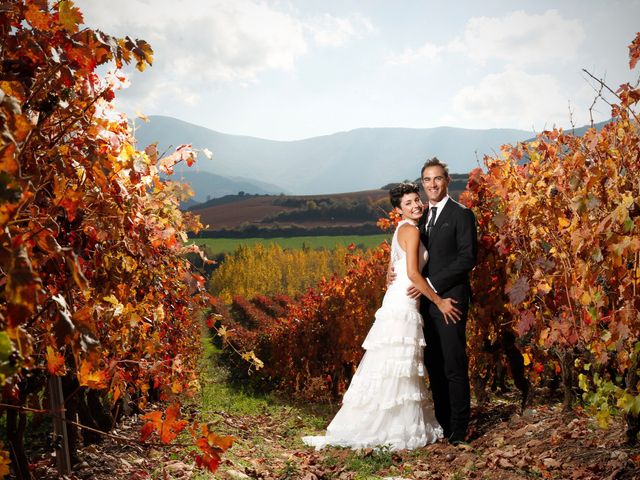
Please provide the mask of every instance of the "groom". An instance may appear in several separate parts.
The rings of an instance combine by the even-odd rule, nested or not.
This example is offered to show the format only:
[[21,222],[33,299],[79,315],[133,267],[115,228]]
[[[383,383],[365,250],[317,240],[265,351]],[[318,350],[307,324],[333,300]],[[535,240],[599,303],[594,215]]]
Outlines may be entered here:
[[[466,324],[469,301],[471,296],[469,273],[476,263],[477,237],[474,213],[449,197],[448,190],[450,179],[447,165],[434,158],[425,163],[421,172],[421,179],[429,204],[419,223],[421,240],[428,250],[428,261],[422,273],[432,287],[442,298],[454,298],[462,314],[458,322],[447,321],[435,305],[423,296],[421,300],[420,311],[424,321],[424,332],[426,341],[425,362],[428,372],[433,396],[435,415],[450,443],[457,444],[465,441],[470,415],[470,390],[468,372],[468,360],[466,352]],[[414,299],[421,294],[412,286],[408,292]]]

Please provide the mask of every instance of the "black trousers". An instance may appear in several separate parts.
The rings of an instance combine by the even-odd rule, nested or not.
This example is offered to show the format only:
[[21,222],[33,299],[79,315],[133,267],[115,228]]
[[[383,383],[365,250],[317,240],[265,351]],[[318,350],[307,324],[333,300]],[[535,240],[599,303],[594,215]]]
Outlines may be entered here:
[[433,397],[435,414],[436,418],[444,430],[445,437],[452,437],[463,440],[466,435],[470,416],[470,389],[468,371],[468,358],[466,352],[466,325],[468,305],[460,303],[455,305],[463,311],[462,318],[455,323],[446,323],[442,314],[434,304],[424,299],[421,306],[421,311],[424,321],[424,330],[426,345],[424,358],[430,381]]

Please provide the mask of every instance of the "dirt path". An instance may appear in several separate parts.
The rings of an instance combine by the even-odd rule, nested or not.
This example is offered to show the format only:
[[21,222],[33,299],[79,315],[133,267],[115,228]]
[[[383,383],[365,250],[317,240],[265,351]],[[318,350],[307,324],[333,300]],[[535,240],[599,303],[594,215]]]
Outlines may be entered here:
[[[640,450],[622,446],[624,432],[619,427],[605,431],[595,428],[591,419],[578,412],[567,414],[562,412],[559,405],[539,405],[527,410],[524,415],[517,414],[515,404],[505,401],[495,401],[486,407],[473,409],[472,437],[469,445],[456,447],[443,443],[437,443],[416,451],[395,453],[368,450],[357,453],[335,448],[319,452],[303,447],[299,441],[300,431],[305,430],[305,425],[300,424],[300,430],[291,430],[288,426],[296,423],[290,418],[265,414],[258,417],[229,417],[225,423],[229,425],[228,434],[235,430],[239,435],[234,458],[227,460],[220,472],[220,478],[260,478],[349,479],[372,478],[443,479],[512,479],[535,478],[580,479],[640,479]],[[260,424],[258,428],[243,430],[241,425]],[[255,449],[256,443],[269,446]],[[233,428],[233,422],[239,422],[239,427]]]
[[[515,398],[497,397],[485,406],[472,408],[470,445],[456,447],[441,442],[410,452],[398,452],[368,450],[356,452],[335,447],[318,452],[302,445],[301,435],[321,433],[338,406],[300,405],[275,396],[251,394],[227,385],[223,368],[216,365],[216,353],[209,348],[201,379],[203,387],[200,400],[190,408],[202,418],[214,424],[217,432],[236,436],[236,443],[226,454],[215,477],[194,467],[189,449],[176,447],[168,448],[124,444],[108,439],[79,451],[80,460],[69,480],[84,479],[110,480],[129,479],[282,479],[453,479],[571,479],[575,480],[640,479],[640,448],[624,446],[624,431],[621,421],[608,430],[599,429],[591,418],[579,409],[569,413],[562,412],[560,404],[537,393],[533,405],[520,415]],[[33,460],[34,478],[58,478],[50,454],[43,454]],[[115,433],[132,438],[138,437],[139,421],[130,417]]]

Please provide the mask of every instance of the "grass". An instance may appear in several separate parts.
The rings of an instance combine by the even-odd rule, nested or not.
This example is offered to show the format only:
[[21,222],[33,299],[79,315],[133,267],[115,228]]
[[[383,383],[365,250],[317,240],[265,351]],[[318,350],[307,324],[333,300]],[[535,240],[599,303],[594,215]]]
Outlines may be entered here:
[[[201,391],[200,397],[202,412],[223,412],[230,415],[254,415],[290,413],[293,411],[305,417],[305,421],[314,424],[324,425],[323,415],[308,414],[304,411],[299,411],[275,395],[269,393],[257,392],[248,386],[242,385],[234,385],[228,382],[228,373],[219,360],[222,350],[215,346],[207,333],[203,333],[203,344],[204,352],[200,371]],[[320,411],[325,410],[322,406],[317,406]]]
[[350,451],[345,460],[345,467],[355,472],[360,476],[365,476],[362,478],[369,478],[377,472],[383,469],[387,469],[394,464],[392,452],[384,448],[371,451],[368,450],[364,452]]
[[201,386],[199,408],[203,421],[213,423],[216,433],[235,436],[234,446],[222,457],[230,464],[230,468],[241,471],[255,467],[254,463],[265,464],[279,464],[279,478],[297,478],[295,463],[285,457],[290,448],[305,449],[300,439],[302,428],[320,429],[325,427],[329,406],[315,406],[310,410],[304,406],[283,400],[274,394],[257,392],[246,386],[231,384],[228,380],[228,373],[219,360],[221,350],[213,345],[208,334],[202,333],[204,352],[200,368],[200,380]]
[[210,255],[214,255],[233,252],[241,245],[251,246],[259,243],[265,245],[275,243],[279,244],[282,248],[293,249],[309,248],[314,249],[321,248],[332,249],[339,245],[343,246],[347,246],[351,244],[367,249],[372,248],[377,246],[385,240],[389,240],[389,235],[385,234],[378,234],[374,235],[353,235],[331,236],[311,236],[289,237],[263,238],[212,238],[194,239],[193,243],[207,248]]

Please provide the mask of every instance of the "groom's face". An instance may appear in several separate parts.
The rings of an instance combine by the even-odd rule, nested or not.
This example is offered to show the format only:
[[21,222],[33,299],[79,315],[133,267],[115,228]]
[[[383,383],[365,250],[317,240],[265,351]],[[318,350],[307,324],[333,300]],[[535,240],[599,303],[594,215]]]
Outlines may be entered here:
[[437,165],[425,168],[422,174],[422,184],[428,199],[431,204],[435,204],[442,200],[447,194],[448,190],[449,178],[443,168]]

